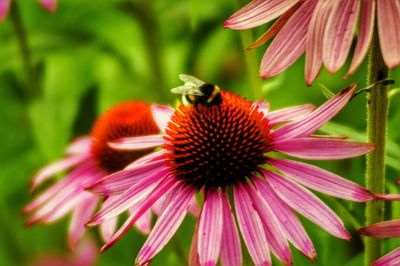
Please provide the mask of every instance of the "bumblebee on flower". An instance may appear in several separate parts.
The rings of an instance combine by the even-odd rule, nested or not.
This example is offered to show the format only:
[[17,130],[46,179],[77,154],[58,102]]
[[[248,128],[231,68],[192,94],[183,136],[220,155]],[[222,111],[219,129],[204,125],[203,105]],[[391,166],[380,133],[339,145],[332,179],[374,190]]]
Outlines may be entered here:
[[[183,103],[175,110],[167,106],[153,105],[152,109],[155,120],[163,134],[120,139],[109,143],[112,148],[120,150],[136,150],[160,147],[160,149],[140,159],[125,169],[102,179],[90,187],[90,191],[102,195],[115,195],[114,199],[89,220],[88,226],[102,225],[134,205],[138,206],[135,211],[103,247],[103,251],[110,247],[152,206],[163,196],[167,198],[164,202],[162,212],[136,260],[136,265],[146,265],[167,243],[182,223],[194,194],[200,193],[204,198],[192,243],[190,264],[215,265],[220,257],[222,265],[242,265],[239,230],[255,265],[271,265],[270,251],[287,266],[293,264],[289,246],[290,242],[311,260],[317,259],[314,246],[293,210],[298,212],[336,237],[347,239],[351,237],[338,216],[306,187],[334,196],[354,201],[365,202],[375,199],[373,194],[359,185],[315,166],[287,159],[272,158],[272,151],[303,159],[316,160],[344,159],[362,155],[374,149],[372,144],[346,141],[339,137],[314,135],[317,130],[340,111],[352,97],[356,87],[352,85],[335,96],[318,108],[311,105],[296,106],[270,112],[268,103],[253,102],[188,75],[181,75],[185,84],[171,91],[183,95]],[[127,188],[122,192],[118,184],[123,176]],[[229,197],[232,192],[236,215],[233,214]],[[143,173],[151,171],[145,178],[138,179],[138,173]],[[239,229],[236,225],[235,215]]]

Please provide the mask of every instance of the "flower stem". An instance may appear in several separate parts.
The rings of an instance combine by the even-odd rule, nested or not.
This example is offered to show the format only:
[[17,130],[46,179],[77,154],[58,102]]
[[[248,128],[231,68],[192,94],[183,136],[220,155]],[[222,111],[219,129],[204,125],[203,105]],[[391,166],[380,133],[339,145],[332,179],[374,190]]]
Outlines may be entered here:
[[18,5],[18,1],[13,1],[10,12],[10,14],[16,35],[21,55],[23,64],[24,71],[27,79],[28,96],[33,97],[38,93],[37,88],[37,84],[36,80],[35,69],[33,65],[31,54],[29,47],[27,36],[21,17],[20,12]]
[[[253,38],[251,30],[240,30],[240,34],[246,65],[248,77],[250,83],[251,89],[254,99],[259,100],[263,99],[263,95],[261,87],[261,81],[259,77],[258,67],[259,65],[256,55],[254,51],[246,51],[247,46],[248,46],[253,42]],[[245,5],[247,1],[237,0],[238,7],[241,7]]]
[[[367,128],[368,142],[376,144],[376,149],[367,155],[366,168],[366,187],[373,192],[378,193],[384,193],[385,175],[385,144],[387,129],[388,101],[388,87],[386,84],[377,82],[388,78],[389,72],[384,62],[381,54],[377,29],[375,28],[374,36],[372,42],[369,54],[368,85],[375,84],[371,87],[367,97],[367,107],[368,111]],[[366,238],[365,243],[365,265],[371,265],[373,261],[382,256],[382,244],[380,239],[370,238]],[[384,212],[384,201],[367,202],[366,211],[366,223],[367,225],[382,221]]]

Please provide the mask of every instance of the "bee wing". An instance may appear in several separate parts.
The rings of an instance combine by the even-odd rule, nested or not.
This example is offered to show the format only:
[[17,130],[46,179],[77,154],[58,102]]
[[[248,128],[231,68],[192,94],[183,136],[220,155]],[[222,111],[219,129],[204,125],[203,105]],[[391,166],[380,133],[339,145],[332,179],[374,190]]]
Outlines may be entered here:
[[195,87],[190,85],[185,84],[185,85],[173,88],[171,90],[172,93],[180,94],[185,95],[191,95],[202,96],[204,95],[202,91],[201,91],[199,87]]
[[185,82],[185,86],[186,84],[190,84],[194,86],[199,87],[205,84],[205,82],[198,79],[193,76],[186,74],[180,74],[179,77],[181,80]]

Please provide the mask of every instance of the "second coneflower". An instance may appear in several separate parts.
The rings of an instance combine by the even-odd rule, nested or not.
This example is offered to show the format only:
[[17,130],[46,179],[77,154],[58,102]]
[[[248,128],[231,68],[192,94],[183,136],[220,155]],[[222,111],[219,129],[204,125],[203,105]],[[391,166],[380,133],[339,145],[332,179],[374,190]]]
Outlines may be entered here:
[[273,76],[283,71],[296,61],[302,54],[306,54],[305,76],[307,84],[311,84],[317,76],[323,64],[329,72],[335,72],[343,66],[349,53],[358,21],[358,38],[350,68],[346,76],[352,75],[365,57],[371,42],[374,26],[378,28],[380,45],[384,61],[390,69],[400,64],[400,4],[399,0],[307,0],[254,0],[231,16],[225,23],[225,27],[232,29],[247,29],[256,27],[278,18],[265,34],[258,39],[250,48],[256,47],[275,37],[263,57],[260,69],[260,75],[265,78]]
[[[220,257],[223,265],[242,265],[242,257],[239,230],[255,265],[271,265],[270,251],[288,266],[292,263],[289,241],[312,261],[316,259],[315,248],[294,211],[298,212],[338,238],[350,239],[350,235],[337,215],[306,187],[330,195],[354,201],[363,202],[373,200],[374,196],[364,188],[357,184],[325,170],[302,162],[274,157],[274,152],[304,159],[315,160],[346,159],[364,154],[374,149],[373,145],[346,141],[338,137],[314,135],[317,130],[343,108],[353,95],[356,86],[349,87],[316,109],[311,105],[297,106],[270,112],[268,104],[251,102],[230,92],[220,90],[218,86],[205,83],[190,76],[182,75],[185,85],[172,90],[183,95],[183,104],[176,110],[163,106],[153,105],[154,118],[164,134],[122,139],[111,143],[112,147],[121,150],[136,150],[158,147],[162,149],[142,158],[134,165],[103,179],[92,186],[91,190],[100,194],[108,194],[120,189],[118,183],[121,177],[131,181],[131,186],[122,194],[100,210],[89,222],[89,226],[100,225],[107,222],[133,205],[137,206],[135,211],[103,248],[103,251],[115,243],[160,197],[166,196],[161,214],[136,259],[136,265],[147,265],[172,237],[184,219],[193,195],[200,193],[204,199],[192,242],[190,263],[204,265],[215,265]],[[232,192],[239,231],[237,228],[229,197]],[[150,172],[146,177],[137,183],[138,173]]]
[[[40,184],[62,171],[67,170],[68,174],[53,184],[26,206],[23,212],[31,216],[26,224],[30,225],[38,223],[46,224],[55,221],[72,212],[72,218],[69,231],[69,248],[73,248],[81,237],[85,230],[84,225],[93,214],[99,202],[103,201],[103,198],[86,191],[85,188],[94,184],[106,176],[122,169],[133,161],[153,151],[153,148],[137,151],[119,151],[109,148],[108,142],[122,137],[139,136],[150,134],[156,134],[160,131],[154,120],[148,103],[139,101],[129,101],[116,105],[99,117],[94,126],[90,136],[80,138],[70,144],[66,151],[66,157],[45,167],[34,176],[32,183],[32,190],[36,189]],[[142,232],[146,233],[150,230],[151,222],[150,211],[137,220],[136,225]],[[101,226],[101,231],[104,241],[108,240],[114,232],[116,224],[116,218]],[[105,195],[106,199],[102,206],[107,206],[113,196]],[[121,179],[119,184],[123,186],[125,180]],[[130,211],[134,211],[136,206],[131,206]]]

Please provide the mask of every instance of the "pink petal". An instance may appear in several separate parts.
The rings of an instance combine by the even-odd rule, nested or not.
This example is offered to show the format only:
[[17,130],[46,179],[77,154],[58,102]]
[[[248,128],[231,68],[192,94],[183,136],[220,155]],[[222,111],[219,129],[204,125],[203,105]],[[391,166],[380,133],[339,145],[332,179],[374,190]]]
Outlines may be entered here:
[[192,200],[189,205],[188,208],[188,212],[194,216],[199,216],[200,211],[199,209],[199,205],[198,207],[197,201],[195,196],[193,196]]
[[118,219],[118,217],[114,217],[108,221],[101,224],[100,227],[100,234],[102,239],[105,243],[109,241],[115,232],[116,230]]
[[165,167],[163,163],[156,162],[154,163],[152,162],[147,164],[139,165],[133,168],[119,171],[115,173],[105,177],[87,189],[96,194],[105,196],[112,195],[116,195],[121,194],[137,183],[147,178],[161,178],[169,172],[169,168]]
[[264,114],[264,115],[268,115],[270,110],[270,104],[268,102],[262,101],[257,101],[252,104],[256,107],[254,108],[258,108],[258,111]]
[[147,135],[149,136],[128,137],[113,141],[109,143],[109,146],[114,149],[121,150],[139,150],[143,149],[154,148],[158,146],[161,146],[164,142],[164,140],[163,135]]
[[243,185],[240,184],[234,187],[234,198],[236,209],[236,211],[239,227],[250,255],[256,265],[271,265],[271,260],[269,252],[268,244],[263,227],[262,221],[261,220],[253,206],[253,204]]
[[273,126],[282,123],[298,120],[311,113],[315,108],[315,106],[311,104],[304,104],[306,105],[302,105],[285,108],[270,112],[268,115],[269,125]]
[[118,197],[114,197],[107,205],[104,205],[102,209],[94,216],[90,220],[87,225],[90,226],[95,226],[107,221],[125,211],[139,201],[148,196],[151,191],[162,181],[165,176],[165,174],[161,176],[152,176],[143,180],[138,182],[131,187]]
[[274,76],[288,68],[292,63],[296,61],[301,54],[305,51],[305,45],[308,26],[315,6],[319,0],[308,0],[296,11],[277,35],[267,50],[263,57],[260,69],[260,75],[262,78],[266,78]]
[[130,169],[136,167],[136,166],[149,163],[149,162],[162,161],[166,160],[165,154],[166,154],[165,150],[161,150],[159,151],[153,152],[138,159],[127,166],[126,165],[125,169]]
[[278,196],[269,184],[263,180],[255,177],[252,179],[255,184],[257,188],[270,205],[276,216],[280,221],[287,237],[294,246],[298,249],[307,257],[312,261],[315,261],[317,257],[316,251],[313,244],[297,216],[293,212]]
[[153,116],[154,119],[159,128],[160,128],[161,132],[165,132],[166,129],[172,115],[174,114],[175,110],[172,108],[168,106],[163,105],[153,104],[151,108]]
[[158,220],[148,238],[144,244],[137,257],[136,261],[136,265],[146,265],[167,243],[174,234],[179,227],[183,220],[186,214],[186,210],[195,192],[192,187],[186,186],[182,186],[176,193],[174,198],[171,201],[168,206]]
[[400,219],[396,219],[398,220],[394,220],[377,223],[366,227],[360,228],[358,231],[358,233],[372,237],[383,238],[389,238],[400,237]]
[[347,103],[351,98],[357,86],[358,85],[351,85],[342,91],[311,113],[302,119],[291,123],[281,127],[274,131],[275,136],[274,140],[275,142],[299,137],[306,137],[312,134],[324,124],[337,114]]
[[222,196],[223,216],[222,243],[221,244],[221,259],[222,265],[229,266],[242,266],[242,255],[239,235],[229,201],[228,196],[225,192]]
[[288,155],[304,159],[319,160],[331,160],[353,158],[367,153],[374,150],[375,146],[368,143],[356,142],[352,142],[336,139],[312,138],[299,138],[295,139],[290,139],[274,143],[274,150],[281,152]]
[[348,77],[353,74],[358,67],[359,67],[366,55],[371,42],[375,20],[375,1],[367,0],[361,0],[361,6],[359,26],[359,31],[357,44],[354,53],[350,68],[348,72],[345,77]]
[[66,154],[70,155],[77,154],[89,153],[91,148],[92,142],[92,141],[91,137],[79,137],[71,142],[68,146],[66,150]]
[[69,230],[69,234],[68,245],[69,249],[74,249],[79,240],[82,236],[85,230],[85,224],[89,219],[93,213],[97,205],[98,201],[98,197],[96,196],[90,195],[75,208],[71,221]]
[[225,21],[224,26],[225,28],[236,29],[246,29],[253,28],[266,23],[278,17],[284,13],[288,10],[300,0],[253,0],[253,1],[238,11]]
[[118,241],[147,210],[165,194],[170,191],[174,191],[182,186],[173,176],[169,176],[162,181],[160,185],[155,187],[149,194],[146,198],[141,200],[135,213],[131,213],[130,217],[127,220],[105,245],[101,249],[101,253],[108,249]]
[[56,11],[57,5],[57,1],[55,0],[39,0],[40,3],[47,11],[52,13]]
[[399,201],[400,199],[400,194],[375,194],[375,199],[379,200],[394,201]]
[[[151,209],[149,209],[139,218],[138,218],[135,224],[135,227],[143,234],[148,234],[150,233],[152,224],[151,223]],[[131,215],[135,215],[136,213],[136,208],[134,211],[131,207],[130,209],[130,213]]]
[[304,216],[320,226],[326,231],[339,238],[350,239],[351,235],[348,233],[339,217],[324,203],[309,191],[292,181],[284,178],[270,171],[264,170],[263,173],[272,187],[282,200],[288,204],[292,208]]
[[198,237],[199,229],[198,231],[199,225],[199,223],[200,219],[197,219],[191,244],[189,259],[189,266],[201,266],[199,259],[198,248]]
[[221,190],[213,191],[211,190],[206,193],[205,199],[201,213],[200,219],[198,241],[198,251],[200,263],[202,265],[216,265],[218,258],[221,246],[222,234],[223,222],[222,205],[222,201]]
[[306,49],[306,62],[305,67],[306,81],[307,85],[311,85],[318,75],[322,66],[322,61],[323,39],[327,22],[330,15],[332,11],[335,1],[318,1],[311,19],[307,34]]
[[400,2],[397,0],[378,0],[377,3],[377,13],[380,44],[382,55],[386,65],[390,68],[394,68],[396,66],[400,64]]
[[282,226],[280,222],[275,215],[270,206],[261,196],[257,190],[250,186],[246,186],[247,191],[251,198],[254,206],[261,219],[262,220],[268,243],[269,243],[272,250],[277,257],[286,265],[292,265],[292,261],[291,252],[283,230]]
[[4,21],[5,17],[7,16],[10,8],[11,2],[11,0],[0,0],[0,22]]
[[337,71],[345,62],[351,46],[356,25],[359,9],[360,0],[336,0],[334,9],[327,23],[323,43],[323,61],[327,69],[332,73]]
[[400,248],[398,248],[396,249],[382,257],[373,263],[372,266],[393,266],[400,265]]
[[78,164],[83,162],[89,158],[90,158],[90,154],[80,154],[82,155],[77,155],[73,156],[63,159],[59,160],[48,165],[35,174],[32,180],[31,185],[31,191],[34,191],[37,187],[39,185],[43,182],[62,170],[66,170]]
[[290,18],[304,2],[304,0],[301,0],[293,6],[287,11],[279,17],[269,29],[252,44],[246,50],[250,50],[258,47],[265,43],[275,36],[283,27]]
[[267,162],[295,181],[303,185],[311,188],[323,193],[337,197],[361,202],[369,201],[374,199],[373,194],[363,187],[349,180],[343,178],[330,172],[314,166],[300,162],[282,159],[272,159]]

